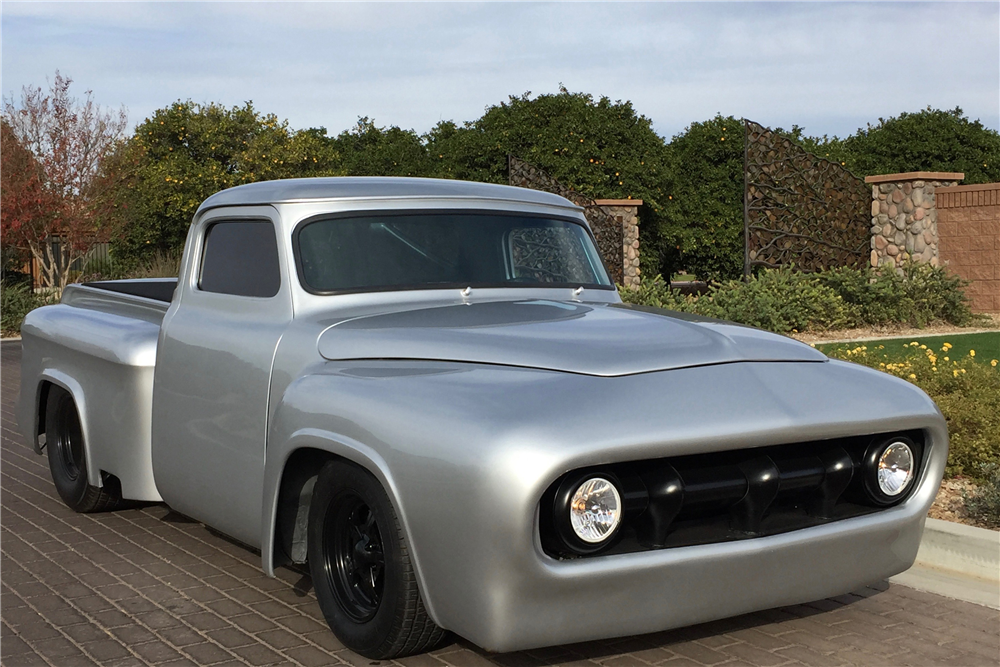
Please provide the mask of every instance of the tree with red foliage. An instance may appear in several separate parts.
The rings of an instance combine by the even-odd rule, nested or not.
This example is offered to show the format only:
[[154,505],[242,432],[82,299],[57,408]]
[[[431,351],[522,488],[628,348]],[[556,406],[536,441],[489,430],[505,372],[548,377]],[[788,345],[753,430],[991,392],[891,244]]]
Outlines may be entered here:
[[21,144],[6,120],[0,122],[0,216],[0,241],[4,246],[4,258],[12,260],[11,264],[21,264],[31,256],[27,249],[32,242],[36,245],[47,236],[47,221],[58,208],[58,201],[45,186],[44,172],[32,153]]
[[[3,235],[5,244],[13,244],[28,250],[38,263],[43,285],[61,288],[68,282],[71,264],[85,257],[101,238],[102,205],[114,180],[101,173],[107,159],[124,139],[127,122],[126,110],[106,110],[94,103],[88,90],[82,103],[69,94],[71,79],[57,73],[47,92],[40,87],[24,87],[18,104],[12,98],[4,100],[3,170]],[[53,239],[59,240],[59,253],[54,252]],[[27,153],[33,160],[19,154],[19,150]],[[8,217],[8,197],[12,208]]]

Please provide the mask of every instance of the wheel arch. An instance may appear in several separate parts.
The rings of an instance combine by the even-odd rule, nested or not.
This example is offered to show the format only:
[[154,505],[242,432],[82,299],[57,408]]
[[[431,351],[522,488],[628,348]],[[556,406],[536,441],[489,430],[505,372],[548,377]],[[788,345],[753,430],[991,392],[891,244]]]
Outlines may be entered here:
[[57,369],[45,369],[40,373],[35,394],[35,424],[32,431],[34,450],[41,455],[43,446],[39,445],[39,436],[45,432],[45,414],[48,397],[53,388],[65,391],[74,401],[84,438],[84,454],[86,463],[88,483],[95,487],[103,487],[103,482],[101,473],[93,464],[91,448],[92,439],[87,407],[86,393],[78,381],[71,376]]
[[286,442],[273,449],[269,444],[265,468],[261,545],[262,565],[268,576],[274,576],[275,567],[291,562],[304,563],[307,550],[306,532],[308,515],[314,484],[323,465],[329,460],[343,460],[354,464],[373,475],[382,486],[400,522],[409,550],[412,564],[427,612],[433,620],[437,622],[432,603],[420,566],[419,555],[415,549],[397,486],[386,462],[378,452],[364,444],[342,435],[316,429],[300,429],[291,435]]

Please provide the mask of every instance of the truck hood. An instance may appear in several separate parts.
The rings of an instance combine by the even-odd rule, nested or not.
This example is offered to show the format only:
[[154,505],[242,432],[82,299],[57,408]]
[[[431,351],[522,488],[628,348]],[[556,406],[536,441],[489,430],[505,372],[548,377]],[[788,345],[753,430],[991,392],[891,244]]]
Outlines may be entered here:
[[328,360],[386,359],[435,360],[505,365],[600,376],[617,376],[705,365],[749,361],[825,362],[826,356],[809,346],[788,338],[739,325],[670,311],[617,304],[594,304],[541,300],[483,302],[424,308],[347,319],[328,327],[318,338],[318,352]]

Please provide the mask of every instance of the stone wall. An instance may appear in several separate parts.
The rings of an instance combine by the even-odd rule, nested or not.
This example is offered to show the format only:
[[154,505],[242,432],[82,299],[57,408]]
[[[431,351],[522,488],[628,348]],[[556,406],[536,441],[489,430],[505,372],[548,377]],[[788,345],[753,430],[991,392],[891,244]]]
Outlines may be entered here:
[[930,172],[911,172],[907,173],[872,176],[866,177],[865,182],[872,185],[870,262],[872,267],[899,267],[907,258],[937,266],[940,262],[938,221],[936,206],[936,193],[939,188],[956,185],[965,175],[960,173]]
[[942,263],[959,276],[972,282],[966,290],[973,310],[979,312],[1000,312],[1000,183],[938,188],[936,194],[936,203],[940,244],[939,250]]
[[600,207],[620,225],[623,231],[623,245],[622,249],[623,265],[623,285],[627,287],[638,287],[640,283],[638,209],[643,204],[643,200],[631,199],[624,200],[595,200],[595,204]]

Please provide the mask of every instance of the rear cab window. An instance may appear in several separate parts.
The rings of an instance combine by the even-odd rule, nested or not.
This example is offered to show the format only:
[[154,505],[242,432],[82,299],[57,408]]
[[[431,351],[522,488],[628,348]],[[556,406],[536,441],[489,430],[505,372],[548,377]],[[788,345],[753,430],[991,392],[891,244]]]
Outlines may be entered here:
[[206,231],[198,288],[203,291],[240,296],[270,298],[278,293],[281,281],[277,242],[274,227],[270,221],[255,220],[251,221],[222,221],[211,224]]

